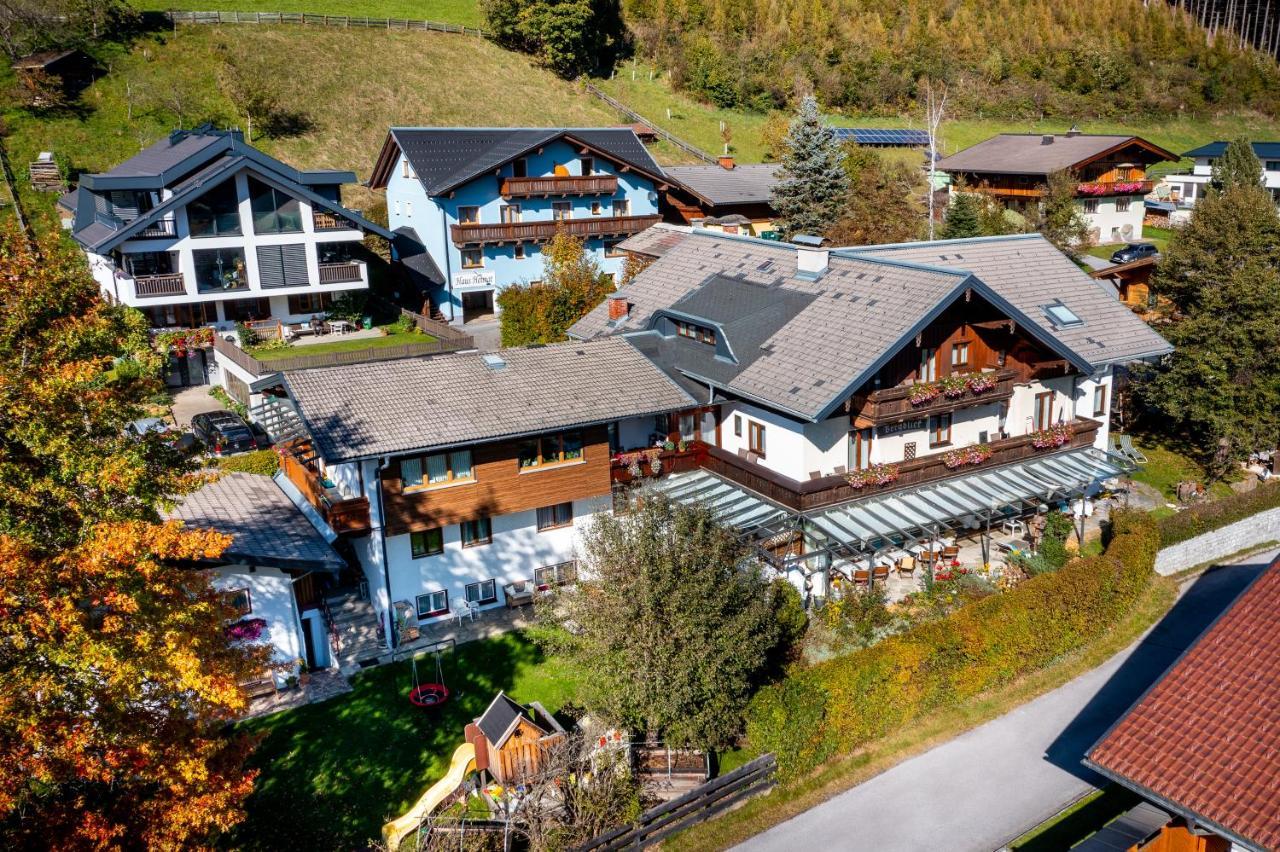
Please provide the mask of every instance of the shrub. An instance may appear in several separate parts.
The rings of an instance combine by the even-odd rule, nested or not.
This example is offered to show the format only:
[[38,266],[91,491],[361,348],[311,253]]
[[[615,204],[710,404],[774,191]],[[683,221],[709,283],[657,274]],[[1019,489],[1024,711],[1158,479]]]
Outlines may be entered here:
[[1280,481],[1273,480],[1261,485],[1253,491],[1238,494],[1198,505],[1158,521],[1161,546],[1169,546],[1247,518],[1262,511],[1280,507]]
[[278,469],[279,460],[275,451],[270,449],[262,449],[239,455],[220,458],[217,463],[221,471],[228,472],[241,472],[271,476],[275,474]]
[[775,751],[783,778],[799,776],[834,754],[850,751],[930,711],[953,704],[1041,668],[1099,636],[1129,610],[1150,578],[1160,538],[1154,524],[1145,514],[1123,511],[1114,514],[1111,542],[1102,556],[1073,560],[1058,571],[1033,577],[1006,593],[977,600],[940,619],[927,622],[866,649],[793,673],[784,681],[760,690],[747,707],[747,732],[753,751]]

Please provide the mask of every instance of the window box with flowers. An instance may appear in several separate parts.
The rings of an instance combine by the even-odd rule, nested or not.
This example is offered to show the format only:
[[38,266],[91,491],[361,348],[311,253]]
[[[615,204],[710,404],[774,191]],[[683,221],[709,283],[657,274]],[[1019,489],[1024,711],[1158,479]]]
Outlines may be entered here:
[[235,622],[225,627],[225,634],[230,641],[254,642],[261,638],[267,626],[264,618],[251,618]]
[[1045,429],[1035,431],[1030,434],[1032,446],[1037,449],[1044,449],[1060,447],[1068,443],[1071,439],[1074,431],[1071,424],[1066,423],[1055,425]]
[[899,467],[894,464],[875,464],[867,468],[853,471],[845,475],[846,479],[853,489],[860,489],[870,486],[881,486],[889,484],[899,479]]
[[946,398],[955,399],[963,396],[968,388],[968,381],[966,376],[962,375],[951,375],[940,380],[939,384],[943,394]]
[[998,381],[995,373],[991,372],[972,373],[965,377],[966,385],[969,392],[975,395],[979,395],[994,389],[997,387]]
[[929,383],[917,383],[912,385],[908,397],[911,405],[916,406],[922,405],[931,401],[941,394],[942,390],[938,383],[931,382]]
[[949,469],[955,469],[963,466],[978,465],[990,459],[993,454],[992,448],[986,444],[976,444],[946,452],[943,456],[943,463]]

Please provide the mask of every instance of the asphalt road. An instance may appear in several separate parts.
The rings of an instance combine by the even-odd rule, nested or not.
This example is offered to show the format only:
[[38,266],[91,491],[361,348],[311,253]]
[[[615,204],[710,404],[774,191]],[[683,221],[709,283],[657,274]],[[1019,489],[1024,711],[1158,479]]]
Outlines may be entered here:
[[1176,607],[1138,642],[1093,670],[1011,712],[893,768],[736,847],[751,852],[791,852],[795,850],[874,850],[878,852],[912,852],[945,848],[954,852],[992,852],[1102,783],[1102,779],[1080,763],[1084,754],[1277,554],[1275,550],[1208,572],[1184,587]]

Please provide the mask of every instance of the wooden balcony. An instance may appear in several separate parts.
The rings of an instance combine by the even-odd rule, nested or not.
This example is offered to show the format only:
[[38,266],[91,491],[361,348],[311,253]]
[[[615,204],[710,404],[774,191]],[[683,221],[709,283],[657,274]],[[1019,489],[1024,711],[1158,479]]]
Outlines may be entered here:
[[[691,442],[686,453],[662,453],[663,465],[659,476],[699,468],[707,470],[793,511],[806,512],[858,499],[876,496],[970,474],[978,474],[996,467],[1091,446],[1101,423],[1080,417],[1073,424],[1073,434],[1067,443],[1057,448],[1038,449],[1033,446],[1031,436],[1025,435],[989,442],[993,456],[983,464],[955,469],[946,467],[943,452],[896,463],[899,479],[885,485],[854,489],[843,475],[833,475],[801,482],[779,474],[727,451],[698,442]],[[625,462],[614,461],[613,478],[616,483],[630,482],[631,478],[625,469]],[[652,476],[648,464],[641,464],[644,476]]]
[[1093,181],[1080,183],[1077,189],[1077,196],[1083,198],[1092,198],[1119,195],[1145,195],[1153,191],[1155,182],[1150,180],[1132,180],[1128,181]]
[[329,211],[313,210],[313,229],[318,232],[325,231],[352,230],[358,227],[345,219]]
[[618,184],[617,177],[612,175],[598,175],[596,176],[565,176],[513,177],[499,178],[500,194],[505,198],[518,198],[562,196],[611,195],[616,192]]
[[333,531],[338,534],[363,534],[371,529],[369,503],[367,497],[343,498],[336,488],[325,486],[314,466],[314,461],[305,460],[310,454],[310,446],[306,441],[278,447],[282,470],[288,479],[317,511]]
[[328,284],[354,282],[363,281],[362,272],[364,264],[358,261],[335,263],[322,263],[318,265],[319,280],[320,284]]
[[914,406],[910,400],[913,385],[903,385],[869,392],[864,395],[855,395],[851,400],[851,414],[858,428],[896,422],[938,414],[1009,399],[1013,394],[1017,371],[1010,369],[1003,369],[995,372],[996,386],[989,390],[975,393],[967,388],[957,396],[949,397],[942,393],[930,400]]
[[186,294],[185,278],[180,272],[171,274],[153,275],[143,275],[134,277],[135,295],[140,298],[168,296],[178,296]]
[[456,224],[451,226],[451,239],[456,246],[549,241],[559,229],[581,238],[620,237],[638,233],[657,223],[661,217],[657,215],[612,217],[602,216],[589,218],[496,224]]

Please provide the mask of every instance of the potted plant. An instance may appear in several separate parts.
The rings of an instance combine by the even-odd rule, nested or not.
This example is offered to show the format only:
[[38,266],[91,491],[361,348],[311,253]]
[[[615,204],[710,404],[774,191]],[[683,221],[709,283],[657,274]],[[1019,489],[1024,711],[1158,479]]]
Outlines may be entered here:
[[908,398],[911,405],[916,406],[922,405],[934,399],[941,393],[941,389],[938,383],[916,383],[912,385],[908,395]]
[[942,378],[940,381],[942,392],[947,398],[957,398],[961,396],[966,392],[967,386],[967,377],[959,375],[953,375]]
[[305,686],[310,682],[311,678],[305,659],[299,658],[295,661],[298,669],[298,673],[297,677],[299,685]]
[[983,372],[971,374],[966,377],[966,384],[970,393],[977,395],[991,390],[995,388],[997,384],[995,373]]

